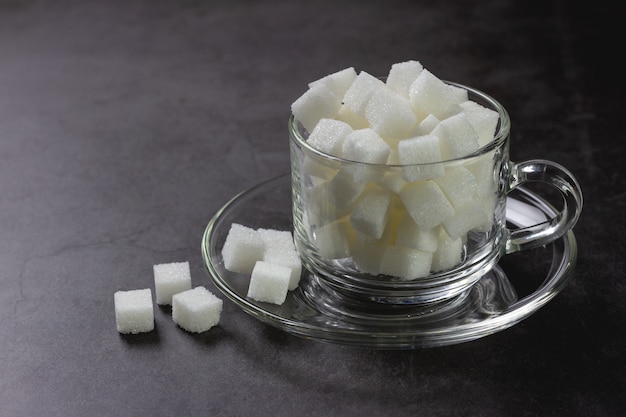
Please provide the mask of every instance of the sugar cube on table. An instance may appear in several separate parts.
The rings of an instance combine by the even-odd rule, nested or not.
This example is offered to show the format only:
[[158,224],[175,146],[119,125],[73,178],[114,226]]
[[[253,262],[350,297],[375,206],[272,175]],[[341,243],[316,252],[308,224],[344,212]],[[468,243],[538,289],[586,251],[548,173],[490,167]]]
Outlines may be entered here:
[[288,290],[294,290],[298,285],[300,280],[302,269],[302,264],[299,256],[296,250],[292,233],[288,231],[270,229],[260,228],[257,230],[265,244],[265,249],[262,261],[287,267],[291,270],[290,280]]
[[114,293],[114,301],[116,325],[118,332],[125,334],[137,334],[152,331],[154,328],[154,314],[151,289],[140,289],[125,291],[118,291]]
[[153,266],[154,282],[157,305],[170,305],[172,300],[172,295],[192,288],[189,262],[174,262],[172,263],[158,264]]
[[256,262],[262,259],[265,249],[263,241],[255,229],[237,223],[233,223],[227,235],[222,251],[222,255],[225,268],[232,272],[249,275],[252,271]]
[[204,287],[200,286],[175,294],[172,299],[172,317],[173,321],[186,331],[194,333],[200,333],[205,332],[219,323],[220,318],[223,306],[223,301]]
[[322,84],[318,84],[310,88],[291,104],[291,109],[294,116],[308,132],[311,132],[320,119],[325,118],[334,118],[341,106],[341,99],[336,96],[332,91]]
[[258,261],[255,265],[251,275],[247,296],[257,301],[270,303],[280,305],[285,302],[291,278],[291,269],[287,267],[263,261]]

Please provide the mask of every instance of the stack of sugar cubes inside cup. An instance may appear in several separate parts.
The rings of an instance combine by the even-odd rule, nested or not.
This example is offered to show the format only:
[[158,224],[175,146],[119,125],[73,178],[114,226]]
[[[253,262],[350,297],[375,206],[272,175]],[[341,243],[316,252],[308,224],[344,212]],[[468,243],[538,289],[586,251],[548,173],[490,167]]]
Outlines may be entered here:
[[408,281],[452,268],[462,260],[463,247],[469,231],[487,232],[492,226],[497,184],[492,155],[488,153],[481,158],[458,159],[470,155],[493,140],[499,119],[497,112],[469,99],[467,90],[440,80],[418,61],[407,61],[392,65],[385,80],[349,67],[309,83],[308,88],[291,106],[292,114],[305,130],[308,145],[327,155],[366,164],[339,163],[319,155],[305,156],[299,176],[307,188],[301,192],[306,206],[304,215],[311,237],[321,257],[327,259],[351,258],[360,271],[376,275],[382,274]]

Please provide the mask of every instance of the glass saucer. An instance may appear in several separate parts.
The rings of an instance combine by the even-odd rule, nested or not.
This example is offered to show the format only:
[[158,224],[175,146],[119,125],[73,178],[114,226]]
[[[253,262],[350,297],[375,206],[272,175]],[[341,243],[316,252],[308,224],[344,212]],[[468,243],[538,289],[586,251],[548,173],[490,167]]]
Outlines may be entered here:
[[[347,299],[337,294],[305,269],[298,288],[288,293],[285,303],[281,305],[259,302],[247,297],[249,276],[230,272],[224,268],[221,251],[232,222],[249,227],[292,231],[291,192],[291,179],[288,173],[259,184],[237,195],[218,211],[207,226],[202,239],[202,256],[210,277],[218,289],[247,313],[267,324],[301,337],[342,344],[383,349],[408,349],[449,345],[471,341],[507,329],[528,317],[555,297],[566,285],[574,270],[577,253],[575,235],[570,232],[553,243],[544,247],[504,256],[494,270],[484,276],[469,290],[452,300],[429,307],[396,306],[391,309]],[[554,216],[555,210],[551,205],[527,189],[519,188],[509,194],[507,205],[507,220],[509,228],[530,226]]]

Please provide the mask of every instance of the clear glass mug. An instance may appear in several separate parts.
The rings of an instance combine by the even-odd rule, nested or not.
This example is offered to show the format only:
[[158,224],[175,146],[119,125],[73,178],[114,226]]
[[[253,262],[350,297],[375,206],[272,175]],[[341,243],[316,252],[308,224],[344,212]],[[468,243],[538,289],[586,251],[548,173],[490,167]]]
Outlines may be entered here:
[[[498,113],[499,119],[493,140],[467,156],[430,164],[404,165],[372,164],[347,160],[321,152],[307,143],[308,133],[291,114],[289,121],[294,239],[304,267],[335,292],[355,299],[387,304],[427,305],[451,299],[463,293],[494,267],[503,255],[542,246],[560,238],[574,227],[581,213],[583,202],[580,186],[572,174],[559,164],[545,160],[532,160],[516,163],[509,160],[510,119],[506,110],[499,102],[481,91],[455,83],[447,83],[467,90],[469,99]],[[545,182],[561,192],[564,204],[556,217],[537,225],[511,231],[506,225],[506,196],[512,189],[530,182]]]

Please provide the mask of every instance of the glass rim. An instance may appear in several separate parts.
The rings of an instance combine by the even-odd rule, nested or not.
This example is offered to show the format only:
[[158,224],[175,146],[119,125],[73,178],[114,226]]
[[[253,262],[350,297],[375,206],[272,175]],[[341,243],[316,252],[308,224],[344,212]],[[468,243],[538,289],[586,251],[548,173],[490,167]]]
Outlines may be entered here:
[[499,115],[497,130],[493,140],[469,154],[460,157],[433,162],[414,164],[398,164],[376,163],[352,160],[327,153],[311,146],[301,133],[300,128],[304,129],[291,112],[288,121],[288,127],[291,139],[294,139],[298,145],[321,158],[327,159],[340,163],[355,164],[375,167],[396,168],[415,166],[427,166],[457,162],[475,158],[483,155],[501,146],[507,141],[510,131],[510,117],[505,107],[497,100],[483,91],[455,82],[443,80],[446,84],[461,88],[478,97],[482,100],[478,104],[483,105],[488,104],[492,110],[497,111]]

